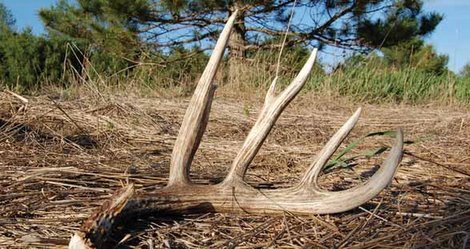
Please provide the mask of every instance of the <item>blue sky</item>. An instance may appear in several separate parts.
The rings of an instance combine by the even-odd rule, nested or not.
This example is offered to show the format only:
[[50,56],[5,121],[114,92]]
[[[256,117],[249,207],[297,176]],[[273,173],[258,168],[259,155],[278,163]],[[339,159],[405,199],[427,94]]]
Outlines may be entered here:
[[[425,4],[426,10],[436,11],[446,16],[431,36],[427,38],[428,42],[434,45],[438,52],[449,56],[449,68],[457,73],[466,63],[470,63],[470,0],[425,0]],[[11,10],[17,22],[16,24],[17,28],[21,29],[28,26],[32,27],[34,33],[40,33],[44,31],[42,24],[39,19],[37,12],[40,8],[48,7],[54,4],[57,0],[0,0]],[[328,61],[335,60],[327,57],[326,55],[325,60]]]
[[438,52],[449,55],[449,68],[457,72],[467,63],[470,63],[470,0],[428,0],[426,4],[426,9],[438,12],[444,14],[444,20],[440,23],[435,31],[427,40],[429,42],[434,45]]

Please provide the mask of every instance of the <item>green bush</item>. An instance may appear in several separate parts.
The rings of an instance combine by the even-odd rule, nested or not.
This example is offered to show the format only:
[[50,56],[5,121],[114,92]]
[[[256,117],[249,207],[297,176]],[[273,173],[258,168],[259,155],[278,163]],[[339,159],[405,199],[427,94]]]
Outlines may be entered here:
[[470,100],[470,94],[464,91],[469,91],[470,87],[460,78],[451,73],[447,73],[442,75],[438,75],[414,68],[397,69],[387,68],[382,69],[366,66],[360,66],[353,68],[339,70],[325,77],[319,77],[313,76],[307,84],[307,88],[320,92],[327,92],[342,96],[347,96],[356,100],[374,103],[391,102],[421,103],[431,101],[451,102],[457,96],[461,102],[466,99]]
[[30,89],[34,87],[38,87],[48,79],[57,79],[61,74],[62,63],[64,54],[58,44],[44,37],[39,37],[32,34],[30,28],[18,33],[4,28],[0,34],[0,60],[2,64],[0,68],[0,81],[8,87],[20,90]]

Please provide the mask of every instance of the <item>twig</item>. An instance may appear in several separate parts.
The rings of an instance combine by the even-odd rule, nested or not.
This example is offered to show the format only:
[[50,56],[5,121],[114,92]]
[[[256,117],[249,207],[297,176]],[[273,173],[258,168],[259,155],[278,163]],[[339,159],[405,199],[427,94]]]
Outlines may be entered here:
[[87,132],[80,126],[78,124],[75,120],[71,118],[71,115],[70,117],[66,111],[65,113],[65,110],[54,100],[50,97],[48,97],[59,110],[74,124],[83,134],[87,134]]
[[5,92],[20,100],[23,104],[28,104],[29,102],[29,100],[22,96],[11,91],[7,90],[5,90]]
[[383,198],[382,198],[378,205],[375,207],[373,211],[369,216],[363,223],[364,224],[360,224],[353,229],[336,247],[337,248],[341,248],[347,245],[354,234],[356,234],[359,230],[364,228],[369,222],[374,216],[375,218],[377,211],[378,213],[379,208],[383,202]]
[[82,189],[95,191],[100,192],[108,192],[112,191],[110,189],[102,188],[95,188],[87,187],[79,185],[64,183],[52,181],[46,181],[45,183],[51,184],[53,185],[69,187],[78,188]]
[[291,14],[289,20],[281,46],[281,47],[278,58],[277,63],[275,77],[278,78],[279,76],[281,64],[281,60],[284,48],[285,48],[285,46],[292,21],[295,11],[296,3],[297,5],[297,0],[295,0],[292,7],[291,12]]
[[444,217],[442,216],[434,216],[429,214],[415,213],[400,212],[396,212],[397,215],[411,217],[426,218],[437,219],[441,219]]
[[392,225],[397,227],[403,229],[403,227],[382,217],[362,207],[357,207],[363,211],[368,213],[379,219],[388,223],[392,224]]
[[424,158],[416,155],[408,151],[407,151],[402,152],[406,155],[408,155],[417,159],[437,165],[452,171],[459,173],[463,175],[468,176],[470,177],[470,173],[464,171],[459,169],[454,168],[444,164],[438,162],[432,161],[434,160]]

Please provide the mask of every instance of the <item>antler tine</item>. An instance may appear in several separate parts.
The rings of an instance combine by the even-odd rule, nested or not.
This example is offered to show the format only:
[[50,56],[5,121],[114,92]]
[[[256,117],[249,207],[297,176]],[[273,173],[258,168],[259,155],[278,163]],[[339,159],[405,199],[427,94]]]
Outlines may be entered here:
[[207,65],[199,81],[185,114],[171,157],[170,174],[168,186],[183,184],[187,184],[190,182],[189,177],[189,170],[194,156],[206,127],[208,119],[215,87],[212,82],[222,58],[238,11],[235,11],[228,20],[218,40]]
[[314,48],[309,58],[297,76],[290,85],[285,88],[279,95],[275,96],[275,89],[277,78],[274,79],[266,95],[265,102],[257,120],[248,135],[245,141],[233,162],[230,170],[224,182],[228,184],[233,181],[241,180],[244,178],[247,168],[259,150],[276,121],[285,108],[299,92],[305,83],[313,67],[318,49]]
[[378,195],[388,184],[390,184],[401,160],[403,152],[403,131],[399,128],[396,132],[396,136],[394,144],[383,164],[375,174],[366,182],[353,188],[341,191],[334,192],[322,190],[315,190],[319,196],[318,196],[315,204],[318,204],[317,213],[337,213],[349,210],[359,206]]
[[298,187],[319,189],[317,185],[317,179],[319,174],[327,162],[337,149],[342,142],[349,134],[356,124],[359,119],[361,112],[362,108],[358,108],[356,111],[343,125],[330,139],[328,142],[320,152],[314,162],[312,163],[302,179],[299,184]]

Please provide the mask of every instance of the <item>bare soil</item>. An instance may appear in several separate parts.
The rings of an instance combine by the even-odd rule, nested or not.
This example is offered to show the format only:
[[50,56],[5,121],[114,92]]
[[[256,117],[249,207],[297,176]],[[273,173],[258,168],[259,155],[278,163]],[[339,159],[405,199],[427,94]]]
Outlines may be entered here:
[[[0,93],[0,248],[18,247],[39,248],[65,247],[74,231],[78,230],[82,221],[116,190],[130,182],[134,183],[140,192],[162,187],[166,183],[171,151],[188,99],[178,98],[85,95],[66,100],[55,94],[30,97],[27,104],[7,93]],[[364,111],[360,122],[343,146],[368,133],[403,128],[407,142],[403,160],[392,184],[378,196],[359,208],[341,214],[298,216],[286,213],[282,216],[258,216],[247,214],[205,214],[165,217],[156,214],[121,225],[116,231],[115,242],[119,248],[428,248],[470,248],[470,113],[466,107],[447,106],[371,105],[363,104]],[[316,153],[359,105],[310,95],[302,95],[284,112],[249,170],[248,180],[250,184],[263,188],[278,188],[293,185],[313,160]],[[218,96],[214,102],[209,124],[191,171],[193,181],[203,184],[210,184],[221,181],[256,117],[262,102],[261,98],[245,98],[241,100],[230,96]],[[367,139],[346,156],[360,155],[349,167],[323,175],[320,180],[323,187],[332,190],[349,188],[367,179],[378,167],[388,152],[372,158],[361,156],[366,151],[391,144],[392,139],[386,135]]]

